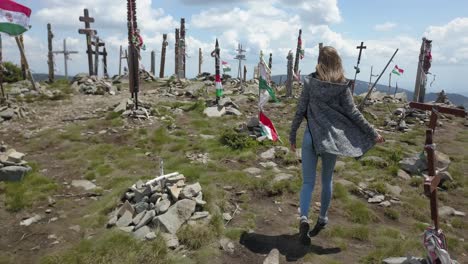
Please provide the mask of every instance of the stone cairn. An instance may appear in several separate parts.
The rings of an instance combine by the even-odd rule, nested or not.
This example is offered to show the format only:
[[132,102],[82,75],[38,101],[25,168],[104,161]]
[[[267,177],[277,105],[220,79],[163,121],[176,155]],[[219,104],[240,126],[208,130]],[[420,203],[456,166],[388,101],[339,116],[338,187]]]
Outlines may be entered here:
[[46,89],[36,82],[37,91],[32,86],[31,82],[27,80],[23,80],[10,84],[11,88],[8,94],[13,97],[17,97],[21,98],[34,96],[38,97],[40,96],[44,96],[50,99],[61,95],[61,92],[58,90],[52,90]]
[[142,101],[138,100],[138,104],[139,108],[135,111],[134,102],[132,99],[124,99],[119,103],[115,105],[114,104],[113,112],[121,114],[122,117],[127,118],[144,119],[148,119],[152,116],[151,105]]
[[107,225],[108,228],[115,227],[125,232],[132,233],[137,239],[146,240],[152,240],[156,238],[155,230],[159,230],[166,243],[169,248],[174,249],[178,247],[177,231],[184,225],[208,224],[211,220],[211,216],[209,212],[203,210],[206,203],[203,199],[202,189],[199,183],[186,185],[184,175],[176,172],[158,177],[145,183],[140,180],[128,189],[122,199],[123,203],[115,211],[110,214],[110,219]]
[[[407,102],[407,98],[406,93],[402,92],[403,93],[397,93],[394,95],[388,95],[387,93],[376,91],[374,91],[367,100],[365,104],[367,106],[375,104],[384,103],[403,103]],[[366,94],[367,95],[367,91],[366,93],[360,94],[359,97],[365,98]]]
[[8,149],[8,147],[2,143],[0,146],[0,181],[21,181],[24,176],[27,172],[31,171],[31,167],[29,167],[27,162],[23,160],[25,154],[18,152],[13,149]]
[[438,95],[438,96],[435,102],[436,104],[453,105],[452,103],[449,99],[444,90],[442,90]]
[[26,117],[28,113],[28,109],[22,106],[16,105],[13,101],[9,100],[7,101],[6,101],[2,104],[0,104],[0,123],[3,123],[4,121],[8,121],[16,118],[21,119]]
[[207,117],[220,117],[226,115],[231,115],[240,116],[243,114],[239,111],[240,107],[228,97],[225,97],[220,99],[218,104],[217,106],[215,101],[207,101],[207,105],[212,105],[212,106],[205,108],[204,113]]
[[117,91],[115,87],[112,84],[112,83],[104,79],[100,79],[95,76],[90,76],[86,74],[78,74],[73,78],[72,83],[72,89],[83,94],[94,95],[104,95],[106,94],[115,95]]
[[251,138],[255,139],[260,142],[261,142],[267,139],[267,137],[263,135],[262,130],[258,117],[251,117],[245,124],[245,122],[238,125],[238,126],[235,130],[239,133],[247,133]]

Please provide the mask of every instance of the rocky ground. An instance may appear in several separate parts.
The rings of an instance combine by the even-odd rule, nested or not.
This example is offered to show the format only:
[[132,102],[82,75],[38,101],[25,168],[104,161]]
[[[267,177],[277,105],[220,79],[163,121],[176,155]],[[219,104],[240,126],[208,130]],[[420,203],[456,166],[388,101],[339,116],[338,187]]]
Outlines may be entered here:
[[[140,97],[140,111],[133,111],[124,77],[106,81],[78,76],[72,84],[42,85],[44,91],[37,94],[15,85],[6,88],[13,93],[8,107],[0,108],[0,170],[10,167],[21,168],[21,182],[0,182],[0,263],[285,263],[289,261],[300,263],[381,263],[385,258],[411,256],[423,258],[422,233],[431,222],[428,200],[423,194],[422,177],[427,167],[422,151],[427,113],[410,110],[401,98],[392,98],[377,94],[365,114],[387,139],[385,144],[377,146],[361,160],[341,158],[336,167],[334,196],[330,213],[330,225],[306,247],[299,244],[297,238],[298,216],[298,194],[301,183],[298,156],[288,151],[287,138],[296,100],[281,98],[281,103],[268,103],[264,111],[275,124],[283,142],[271,143],[258,133],[256,83],[250,81],[243,94],[238,94],[240,84],[234,80],[225,83],[227,95],[222,104],[225,108],[211,109],[215,85],[207,74],[196,81],[177,81],[173,79],[155,79],[145,74]],[[468,262],[468,227],[465,214],[468,210],[468,134],[464,119],[445,117],[441,118],[435,138],[440,162],[438,167],[445,180],[438,191],[442,228],[447,236],[451,255],[460,263]],[[320,188],[316,188],[311,219],[315,220],[319,207]]]

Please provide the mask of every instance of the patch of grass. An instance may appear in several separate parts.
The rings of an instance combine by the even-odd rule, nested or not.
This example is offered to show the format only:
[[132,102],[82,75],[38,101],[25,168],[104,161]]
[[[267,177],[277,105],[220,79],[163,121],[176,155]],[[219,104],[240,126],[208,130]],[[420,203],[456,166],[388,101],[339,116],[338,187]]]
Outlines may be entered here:
[[46,199],[48,195],[55,191],[58,187],[56,183],[52,180],[46,177],[41,175],[35,168],[33,171],[29,173],[24,177],[22,181],[18,182],[9,182],[5,184],[5,203],[7,210],[17,212],[27,207],[31,207],[34,203],[34,202]]
[[451,220],[451,224],[454,228],[463,229],[467,229],[468,227],[468,223],[465,223],[467,222],[462,220],[464,219],[456,217],[458,218],[454,218]]
[[355,223],[364,224],[368,224],[372,222],[377,220],[375,213],[367,206],[367,204],[362,202],[358,200],[349,200],[345,205],[345,209],[347,218],[352,222]]
[[83,240],[76,246],[63,252],[47,256],[42,258],[40,264],[80,263],[84,264],[105,263],[121,264],[132,263],[149,263],[162,264],[171,263],[163,237],[158,237],[152,241],[137,241],[130,235],[116,230],[114,231],[106,232],[103,236],[88,240]]
[[237,228],[231,227],[233,228],[229,228],[225,229],[224,233],[224,237],[225,236],[230,239],[234,241],[239,241],[242,234],[242,233],[246,231],[246,230],[241,228]]
[[374,181],[376,182],[372,182],[369,186],[369,190],[370,189],[378,193],[383,194],[388,194],[389,192],[387,187],[385,183],[381,181]]
[[363,225],[354,225],[349,227],[343,226],[336,226],[327,230],[328,229],[324,230],[327,232],[325,232],[328,237],[336,237],[350,239],[355,239],[361,241],[369,241],[370,237],[370,231],[368,227]]
[[423,184],[424,180],[422,177],[414,176],[412,177],[411,177],[409,185],[415,187],[419,187]]
[[240,150],[254,147],[258,145],[258,142],[254,139],[250,138],[248,134],[244,133],[239,133],[237,132],[233,129],[225,129],[221,134],[220,138],[220,142],[224,145],[225,145],[235,150]]
[[347,201],[349,199],[349,195],[348,191],[342,184],[338,183],[337,182],[334,186],[333,194],[333,198],[336,199],[343,201]]
[[392,220],[396,220],[395,221],[399,220],[400,216],[399,212],[395,210],[390,208],[386,208],[385,210],[384,208],[384,215],[388,218]]
[[209,244],[214,237],[214,235],[211,231],[209,227],[202,225],[186,225],[180,229],[177,233],[177,238],[178,236],[180,242],[188,248],[192,250],[196,250],[200,248]]
[[[191,257],[192,260],[193,258],[194,263],[216,263],[215,258],[220,255],[222,251],[221,252],[218,248],[211,246],[205,246],[195,251]],[[176,262],[179,263],[181,262]]]

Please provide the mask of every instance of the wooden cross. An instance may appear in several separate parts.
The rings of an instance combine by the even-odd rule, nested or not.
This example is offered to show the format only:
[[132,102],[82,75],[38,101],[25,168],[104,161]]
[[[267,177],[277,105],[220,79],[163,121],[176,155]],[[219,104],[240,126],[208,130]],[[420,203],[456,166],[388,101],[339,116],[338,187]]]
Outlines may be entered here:
[[127,60],[127,67],[128,65],[128,54],[126,49],[124,53],[121,45],[120,47],[119,58],[119,76],[121,76],[121,69],[122,61],[123,59]]
[[103,65],[104,77],[107,78],[109,77],[108,73],[107,64],[107,56],[108,54],[105,46],[105,44],[102,52],[99,52],[99,56],[100,54],[103,58]]
[[426,131],[425,151],[427,152],[428,170],[428,176],[425,178],[424,187],[425,194],[430,200],[431,217],[433,221],[436,232],[439,232],[439,220],[437,200],[437,188],[440,183],[441,179],[439,175],[437,175],[435,166],[436,162],[435,151],[435,146],[433,142],[433,136],[435,129],[437,125],[437,121],[439,113],[442,113],[452,115],[459,117],[465,117],[468,115],[464,110],[445,107],[437,105],[428,104],[413,102],[411,102],[409,107],[432,112],[431,113],[429,127]]
[[92,44],[95,48],[94,52],[92,53],[95,55],[94,70],[94,75],[98,76],[99,62],[99,55],[102,55],[99,50],[99,47],[102,47],[106,44],[103,42],[101,42],[99,37],[96,37],[96,40],[91,42],[91,46]]
[[364,42],[361,42],[361,45],[356,48],[359,49],[359,52],[357,64],[354,68],[355,68],[355,74],[354,81],[352,87],[352,94],[354,95],[355,84],[358,72],[359,74],[360,72],[359,66],[360,62],[362,53],[362,50],[367,48],[368,47],[364,46]]
[[77,51],[71,51],[67,50],[66,43],[66,39],[64,39],[63,42],[63,50],[61,51],[54,51],[51,53],[56,54],[63,54],[64,56],[64,65],[65,77],[67,81],[68,79],[68,66],[67,61],[70,60],[69,55],[72,54],[76,54],[79,52]]
[[88,9],[84,9],[84,16],[79,16],[79,21],[80,21],[85,23],[85,27],[84,29],[80,29],[78,30],[79,34],[83,34],[86,35],[87,45],[88,62],[89,70],[89,75],[92,76],[93,74],[93,60],[92,56],[93,52],[91,46],[91,37],[97,35],[97,31],[93,29],[90,28],[90,24],[95,22],[94,18],[89,16],[89,12]]

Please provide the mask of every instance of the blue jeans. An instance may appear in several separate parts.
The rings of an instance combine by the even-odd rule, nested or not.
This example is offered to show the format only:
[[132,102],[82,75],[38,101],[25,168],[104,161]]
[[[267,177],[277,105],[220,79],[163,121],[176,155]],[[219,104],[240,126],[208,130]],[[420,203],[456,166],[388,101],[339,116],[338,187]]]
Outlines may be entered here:
[[[318,157],[315,151],[311,133],[308,127],[305,131],[302,146],[302,165],[303,183],[300,195],[300,210],[301,216],[305,216],[308,217],[310,205],[316,179],[316,172]],[[334,168],[337,156],[329,153],[321,153],[322,163],[322,182],[321,205],[319,220],[326,223],[328,221],[327,212],[330,205],[332,194],[333,185],[332,182]]]

